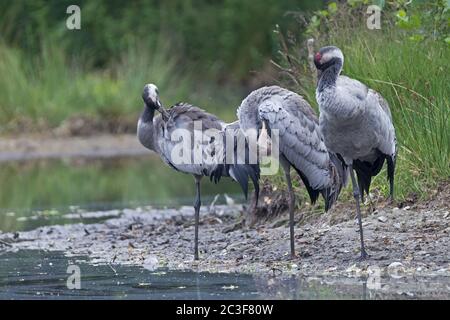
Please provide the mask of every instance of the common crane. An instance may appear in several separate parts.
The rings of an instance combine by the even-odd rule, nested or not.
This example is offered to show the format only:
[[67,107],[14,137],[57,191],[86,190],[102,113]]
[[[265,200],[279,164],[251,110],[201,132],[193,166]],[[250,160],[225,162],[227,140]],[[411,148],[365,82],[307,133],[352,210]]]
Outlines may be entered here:
[[[322,47],[313,59],[319,75],[316,91],[316,97],[320,110],[319,125],[325,140],[325,144],[329,150],[337,154],[339,158],[350,171],[355,201],[359,227],[361,246],[361,253],[360,260],[365,260],[368,256],[365,249],[360,206],[360,198],[362,201],[365,193],[369,194],[371,179],[379,173],[385,161],[387,162],[387,174],[390,186],[390,197],[393,201],[394,193],[394,176],[397,150],[395,131],[389,106],[385,99],[377,92],[369,88],[359,81],[340,75],[343,67],[344,59],[343,53],[339,48],[332,46]],[[357,177],[356,181],[353,170],[355,170]]]
[[[144,103],[144,110],[139,119],[137,127],[137,136],[142,145],[158,154],[166,164],[177,171],[194,175],[196,190],[196,196],[194,204],[195,214],[194,259],[199,260],[198,245],[199,212],[201,204],[200,193],[200,183],[203,176],[208,176],[217,183],[223,175],[230,177],[239,183],[247,199],[248,179],[252,180],[257,198],[259,190],[258,182],[259,178],[259,168],[257,164],[238,163],[234,161],[226,164],[226,142],[220,143],[224,141],[225,133],[231,131],[232,133],[239,129],[239,123],[226,124],[215,116],[187,103],[179,103],[167,110],[161,104],[158,88],[153,84],[146,84],[142,96]],[[184,139],[191,142],[188,147],[188,161],[182,161],[174,158],[180,156],[175,150]],[[202,139],[199,144],[193,143],[196,134],[200,134],[204,138],[206,134],[207,139]],[[219,134],[218,139],[211,133],[211,129]],[[161,115],[155,116],[155,111],[159,111]],[[194,160],[200,154],[200,161]],[[206,156],[210,161],[204,161]],[[247,146],[245,152],[249,152]],[[232,148],[236,151],[234,144]],[[201,125],[196,128],[196,124]]]
[[325,201],[325,211],[329,209],[337,199],[346,177],[343,167],[338,158],[327,150],[319,126],[318,120],[312,108],[300,95],[278,86],[261,87],[249,94],[241,104],[238,110],[239,123],[242,130],[260,130],[265,127],[269,135],[274,138],[273,134],[278,134],[278,139],[273,139],[272,143],[278,140],[278,151],[280,163],[284,171],[289,194],[290,240],[291,258],[295,258],[294,229],[294,214],[295,196],[293,192],[290,171],[292,166],[299,175],[308,191],[312,203],[316,202],[321,193]]

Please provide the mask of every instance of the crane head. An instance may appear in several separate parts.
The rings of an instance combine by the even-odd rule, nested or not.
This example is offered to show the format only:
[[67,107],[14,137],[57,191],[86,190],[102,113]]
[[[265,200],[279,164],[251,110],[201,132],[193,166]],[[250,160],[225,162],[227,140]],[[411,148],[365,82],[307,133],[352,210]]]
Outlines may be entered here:
[[152,84],[146,84],[143,90],[142,97],[144,101],[147,106],[156,110],[160,110],[162,107],[159,96],[159,91],[156,85]]
[[316,53],[314,57],[314,61],[316,68],[322,71],[333,65],[338,64],[342,67],[344,61],[344,57],[341,50],[338,48],[334,46],[325,46],[327,47],[323,47]]

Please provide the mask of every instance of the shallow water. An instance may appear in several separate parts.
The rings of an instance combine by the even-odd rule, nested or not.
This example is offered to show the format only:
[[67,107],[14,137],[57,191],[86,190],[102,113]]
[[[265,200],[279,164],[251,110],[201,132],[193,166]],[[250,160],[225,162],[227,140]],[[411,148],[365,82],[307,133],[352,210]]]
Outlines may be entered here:
[[[63,214],[78,212],[82,209],[89,210],[103,210],[129,208],[145,205],[162,206],[192,205],[195,194],[193,176],[176,172],[162,163],[158,157],[148,156],[149,157],[102,160],[86,159],[39,161],[30,161],[19,163],[3,163],[0,167],[0,231],[7,232],[29,230],[43,225],[82,222],[88,223],[99,221],[95,220],[66,219]],[[217,193],[221,195],[218,199],[217,204],[225,202],[223,194],[227,193],[238,201],[243,199],[238,185],[226,177],[217,185],[210,182],[205,178],[202,185],[202,199],[204,204],[209,204]]]
[[[29,251],[9,252],[0,255],[0,299],[190,299],[304,299],[426,299],[430,298],[449,299],[450,279],[431,278],[427,279],[408,278],[400,279],[383,279],[379,289],[372,290],[367,279],[351,278],[329,278],[275,277],[271,275],[252,275],[217,273],[198,273],[193,271],[147,270],[141,267],[117,265],[90,265],[88,257],[65,257],[62,252]],[[68,278],[74,273],[68,272],[68,267],[74,265],[78,266],[80,271],[80,289],[67,287]]]
[[[259,297],[251,277],[247,275],[221,274],[212,274],[163,270],[151,271],[137,267],[115,265],[111,266],[93,266],[86,257],[74,257],[68,258],[58,252],[28,251],[21,251],[16,253],[7,253],[0,256],[0,299],[182,299],[250,299]],[[67,271],[69,265],[76,265],[80,267],[81,289],[68,289],[67,282],[69,275]]]

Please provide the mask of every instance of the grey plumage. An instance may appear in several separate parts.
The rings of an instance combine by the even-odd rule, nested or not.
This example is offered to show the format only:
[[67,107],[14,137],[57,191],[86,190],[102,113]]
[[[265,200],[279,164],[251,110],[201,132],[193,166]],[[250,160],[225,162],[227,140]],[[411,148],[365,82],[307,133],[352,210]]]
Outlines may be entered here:
[[330,208],[336,200],[346,177],[344,169],[335,155],[330,154],[326,147],[319,129],[318,120],[313,110],[307,102],[299,95],[286,89],[276,86],[261,88],[252,92],[241,104],[238,110],[240,125],[243,130],[256,129],[260,130],[264,123],[270,134],[276,129],[279,134],[279,150],[281,163],[285,172],[290,194],[291,240],[291,252],[294,256],[293,231],[293,207],[294,197],[292,191],[289,172],[291,165],[297,171],[303,181],[313,204],[321,193],[324,197],[326,211]]
[[[226,155],[225,151],[226,145],[225,132],[237,129],[236,123],[226,124],[215,116],[187,103],[179,103],[167,110],[163,108],[159,98],[159,93],[156,85],[150,84],[144,87],[143,98],[145,104],[144,110],[139,119],[137,129],[137,136],[142,145],[158,154],[164,162],[174,169],[181,172],[191,174],[195,177],[197,194],[195,205],[196,217],[195,256],[198,260],[198,218],[200,205],[200,181],[202,176],[207,176],[216,183],[224,176],[230,177],[240,184],[247,199],[248,185],[249,178],[254,184],[256,196],[259,192],[259,167],[256,165],[232,163],[226,163]],[[181,143],[188,142],[190,137],[190,143],[187,148],[189,154],[183,156],[177,153]],[[201,152],[197,152],[196,147],[201,147]],[[156,110],[162,114],[154,116]],[[198,141],[195,140],[197,135],[202,139]],[[196,128],[197,124],[202,126]],[[180,161],[182,157],[185,161]]]
[[[394,175],[397,149],[395,131],[390,110],[387,102],[380,94],[356,80],[340,75],[343,66],[344,56],[339,48],[330,46],[322,48],[316,55],[315,64],[319,71],[319,78],[316,92],[316,96],[320,111],[319,123],[327,148],[338,155],[344,164],[350,168],[351,175],[353,175],[352,168],[356,171],[358,183],[354,182],[355,196],[357,203],[357,211],[359,211],[359,197],[369,193],[371,178],[379,173],[386,159],[388,166],[388,177],[390,184],[391,197],[393,197]],[[362,259],[366,254],[364,248],[362,232],[362,227],[360,225],[362,250]],[[360,211],[357,215],[360,219]]]

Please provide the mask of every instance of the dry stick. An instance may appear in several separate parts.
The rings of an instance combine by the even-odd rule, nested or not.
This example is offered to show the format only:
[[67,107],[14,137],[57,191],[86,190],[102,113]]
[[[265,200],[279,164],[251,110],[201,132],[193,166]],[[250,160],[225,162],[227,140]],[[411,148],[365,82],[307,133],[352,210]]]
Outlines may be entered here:
[[12,247],[12,244],[9,243],[2,240],[0,240],[0,244],[6,245],[7,246]]
[[315,42],[314,38],[311,38],[307,40],[308,59],[308,60],[311,73],[315,82],[317,82],[317,74],[314,62],[314,42]]
[[271,64],[272,64],[276,67],[282,72],[286,74],[287,76],[291,78],[291,80],[295,82],[298,87],[300,85],[298,81],[294,75],[292,70],[291,69],[287,69],[281,66],[272,60],[270,60]]
[[289,63],[290,69],[288,69],[284,68],[272,61],[270,62],[273,64],[278,67],[281,71],[285,72],[296,84],[298,86],[300,85],[299,82],[296,77],[296,68],[289,54],[289,50],[285,39],[279,28],[278,24],[276,32],[279,36],[279,40],[281,44],[283,51],[278,52],[284,55],[287,62]]

